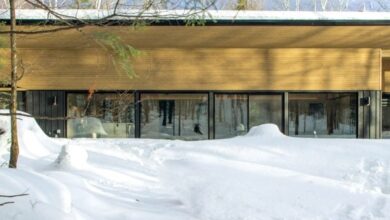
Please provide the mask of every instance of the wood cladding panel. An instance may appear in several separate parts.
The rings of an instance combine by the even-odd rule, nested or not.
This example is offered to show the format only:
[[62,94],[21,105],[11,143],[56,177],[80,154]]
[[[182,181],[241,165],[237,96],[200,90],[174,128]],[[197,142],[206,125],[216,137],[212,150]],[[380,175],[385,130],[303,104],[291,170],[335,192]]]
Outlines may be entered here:
[[[386,48],[390,49],[390,28],[387,26],[266,26],[199,26],[195,27],[177,26],[148,26],[136,29],[131,26],[121,26],[89,27],[83,28],[83,32],[76,30],[71,30],[35,35],[18,35],[18,48],[93,48],[97,46],[92,37],[97,33],[102,32],[113,33],[120,37],[125,42],[137,48],[159,48],[163,47],[168,48]],[[18,30],[38,30],[56,27],[52,26],[18,26]]]
[[390,59],[390,50],[382,50],[382,58],[386,59]]
[[[29,49],[22,49],[19,53],[22,58],[25,72],[23,79],[19,82],[19,86],[24,89],[60,89],[83,90],[91,88],[105,90],[125,89],[146,90],[377,90],[381,90],[380,49],[234,49],[171,49],[154,49],[144,50],[143,55],[134,59],[134,67],[137,77],[130,79],[126,74],[115,71],[115,67],[107,53],[97,49],[70,50],[60,49],[43,50]],[[3,68],[3,76],[7,68]]]
[[383,75],[383,92],[385,92],[390,93],[390,59],[388,58],[384,59],[383,59],[382,65]]

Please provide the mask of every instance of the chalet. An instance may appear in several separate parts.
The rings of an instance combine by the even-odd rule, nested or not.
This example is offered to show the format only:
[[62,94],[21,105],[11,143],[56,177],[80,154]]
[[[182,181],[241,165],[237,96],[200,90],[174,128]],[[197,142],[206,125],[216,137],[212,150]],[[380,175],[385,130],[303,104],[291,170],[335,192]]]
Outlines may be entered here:
[[[344,138],[390,138],[390,13],[368,12],[272,12],[250,11],[210,11],[204,19],[204,25],[187,26],[184,17],[165,17],[149,25],[135,28],[131,19],[113,17],[104,27],[91,26],[36,35],[18,35],[17,44],[23,77],[18,83],[20,108],[38,118],[38,122],[47,135],[62,137],[112,137],[161,138],[195,140],[231,137],[244,134],[252,127],[264,123],[275,123],[287,136]],[[112,58],[112,53],[89,37],[98,32],[112,33],[120,37],[121,41],[141,51],[141,55],[132,58],[132,68],[137,76],[130,77],[118,68]],[[18,29],[27,31],[56,27],[55,19],[38,10],[17,10]],[[4,78],[9,74],[8,45],[3,43],[0,51],[2,67],[0,74]],[[82,19],[98,19],[102,11],[84,10],[73,16]],[[7,12],[0,14],[1,21],[8,21]],[[8,88],[5,82],[2,89],[2,96],[6,96]],[[65,13],[75,13],[68,9]],[[44,117],[58,118],[49,120]]]

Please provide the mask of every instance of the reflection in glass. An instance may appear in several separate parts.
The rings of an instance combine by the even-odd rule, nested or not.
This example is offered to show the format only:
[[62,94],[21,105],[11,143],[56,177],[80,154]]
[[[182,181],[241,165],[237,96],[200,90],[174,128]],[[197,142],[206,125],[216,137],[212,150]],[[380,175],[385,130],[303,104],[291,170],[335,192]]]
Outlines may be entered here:
[[232,137],[245,134],[247,131],[248,120],[247,111],[247,95],[229,94],[219,94],[215,96],[215,138],[225,138]]
[[8,92],[0,92],[0,109],[7,109],[9,108],[10,96],[11,94]]
[[321,137],[336,137],[355,138],[357,133],[356,129],[357,125],[356,121],[357,115],[357,99],[356,94],[344,93],[329,93],[307,94],[289,93],[289,135],[294,136]]
[[249,116],[250,128],[256,126],[267,123],[271,123],[276,124],[282,131],[282,95],[249,95]]
[[382,137],[385,138],[390,138],[390,94],[385,94],[384,96],[383,94],[382,105]]
[[134,99],[132,94],[121,94],[107,93],[101,94],[97,93],[92,95],[82,94],[68,94],[67,99],[67,104],[68,108],[67,115],[73,118],[68,120],[67,125],[67,136],[71,138],[74,137],[134,137]]
[[174,139],[195,140],[208,139],[208,96],[205,94],[141,94],[141,106],[141,138],[155,138]]
[[[9,109],[10,99],[11,101],[11,93],[9,92],[0,92],[0,109]],[[17,92],[17,109],[23,111],[25,111],[25,93],[23,92]]]

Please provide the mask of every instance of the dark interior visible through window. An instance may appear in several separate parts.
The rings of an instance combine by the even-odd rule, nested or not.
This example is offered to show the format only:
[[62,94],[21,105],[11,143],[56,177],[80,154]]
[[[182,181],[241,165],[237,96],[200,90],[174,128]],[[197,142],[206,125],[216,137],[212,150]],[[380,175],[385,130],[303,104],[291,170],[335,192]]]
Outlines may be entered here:
[[315,137],[328,137],[355,138],[357,135],[357,93],[289,93],[289,135],[292,136]]

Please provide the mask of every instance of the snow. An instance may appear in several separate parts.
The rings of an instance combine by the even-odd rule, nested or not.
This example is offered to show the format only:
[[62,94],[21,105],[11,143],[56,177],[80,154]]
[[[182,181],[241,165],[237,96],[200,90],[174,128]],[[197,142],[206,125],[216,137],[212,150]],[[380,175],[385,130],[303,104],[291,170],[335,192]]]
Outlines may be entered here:
[[[170,19],[178,20],[183,19],[187,19],[189,14],[194,15],[196,14],[199,19],[218,21],[270,21],[292,21],[296,20],[301,21],[390,21],[390,13],[386,12],[369,12],[365,11],[361,12],[347,11],[348,12],[340,11],[257,11],[245,10],[241,11],[233,10],[213,10],[201,11],[197,14],[195,10],[156,10],[142,11],[134,9],[118,9],[116,12],[116,16],[109,18],[109,20],[129,20],[141,17],[145,17],[145,19],[154,19],[158,18],[159,20]],[[83,19],[88,20],[101,19],[113,14],[113,10],[91,9],[58,9],[54,10],[59,14],[64,15],[61,19]],[[28,20],[45,20],[49,19],[54,20],[58,20],[58,18],[50,14],[45,10],[39,9],[16,9],[16,15],[17,19]],[[9,10],[5,9],[0,9],[0,19],[7,20],[9,19]]]
[[[267,124],[252,128],[248,135],[222,140],[188,141],[141,139],[59,139],[46,137],[33,118],[20,116],[18,121],[21,150],[18,169],[0,168],[0,194],[6,195],[27,193],[27,196],[7,199],[0,197],[0,203],[14,200],[14,204],[0,206],[1,219],[33,220],[50,219],[89,220],[118,219],[152,220],[156,219],[185,220],[320,219],[342,220],[347,219],[390,219],[390,140],[296,138],[284,136],[275,125]],[[0,165],[7,161],[9,156],[8,150],[9,122],[7,117],[0,116],[0,127],[7,131],[0,138]]]
[[254,127],[250,129],[250,131],[245,135],[248,137],[262,136],[273,137],[282,137],[283,135],[283,133],[281,133],[277,125],[273,124],[262,124],[264,125]]
[[79,169],[84,167],[87,166],[87,162],[88,154],[84,148],[83,146],[73,145],[71,144],[67,144],[62,147],[61,151],[58,156],[54,163],[55,166],[59,168],[67,169],[76,168],[74,169]]

